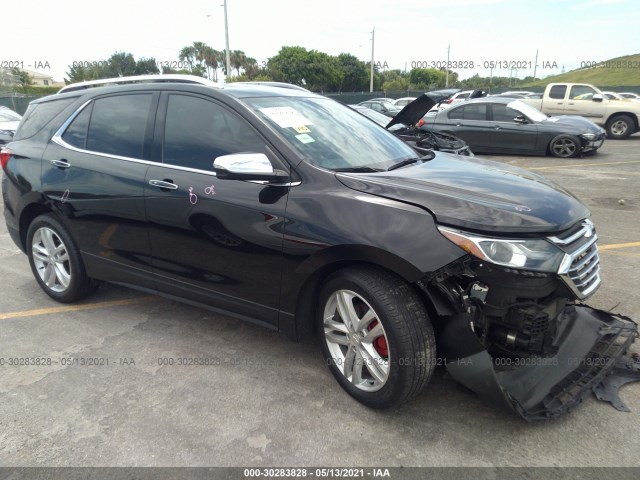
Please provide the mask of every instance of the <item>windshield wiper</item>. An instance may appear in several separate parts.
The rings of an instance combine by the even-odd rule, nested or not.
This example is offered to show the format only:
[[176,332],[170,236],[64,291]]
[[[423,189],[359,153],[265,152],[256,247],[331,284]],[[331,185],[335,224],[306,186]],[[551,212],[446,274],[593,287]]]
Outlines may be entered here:
[[421,159],[417,157],[413,157],[415,158],[410,158],[402,161],[388,168],[387,171],[391,171],[420,161]]
[[341,172],[364,173],[372,173],[384,171],[380,169],[375,169],[370,167],[366,167],[364,166],[362,167],[349,167],[332,169],[332,171],[337,172]]

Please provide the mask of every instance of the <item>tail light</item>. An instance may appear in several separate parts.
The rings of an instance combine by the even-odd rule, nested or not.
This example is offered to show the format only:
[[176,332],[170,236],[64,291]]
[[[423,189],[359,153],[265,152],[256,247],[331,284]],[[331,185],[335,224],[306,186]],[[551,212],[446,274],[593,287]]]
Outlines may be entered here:
[[12,154],[10,150],[7,148],[2,148],[0,151],[0,161],[2,169],[5,170],[5,168]]
[[452,98],[450,98],[446,100],[441,103],[451,104],[452,103],[454,99]]
[[418,128],[423,126],[425,123],[424,119],[420,119],[417,125]]

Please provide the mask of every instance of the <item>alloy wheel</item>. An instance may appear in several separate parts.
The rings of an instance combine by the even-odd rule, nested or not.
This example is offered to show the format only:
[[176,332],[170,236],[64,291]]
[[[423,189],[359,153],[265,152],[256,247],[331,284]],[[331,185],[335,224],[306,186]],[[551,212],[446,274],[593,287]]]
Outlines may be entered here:
[[45,227],[40,227],[34,234],[32,240],[32,255],[36,270],[41,280],[51,291],[60,293],[65,291],[69,286],[71,279],[71,268],[67,248],[57,233],[52,229]]
[[566,138],[562,138],[553,143],[552,148],[553,152],[556,156],[561,157],[570,157],[574,155],[576,151],[577,147],[574,141],[570,139]]
[[324,336],[333,362],[340,372],[358,389],[369,392],[380,390],[389,379],[390,361],[389,343],[383,326],[377,314],[367,301],[355,292],[348,290],[338,290],[329,297],[325,305],[323,317]]

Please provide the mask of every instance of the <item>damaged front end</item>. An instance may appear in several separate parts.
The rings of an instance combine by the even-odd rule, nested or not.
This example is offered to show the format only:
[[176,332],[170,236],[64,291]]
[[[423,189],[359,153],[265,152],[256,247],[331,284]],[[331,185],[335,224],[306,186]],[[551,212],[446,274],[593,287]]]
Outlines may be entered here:
[[599,310],[577,303],[593,294],[600,284],[599,259],[593,225],[587,220],[559,235],[539,239],[509,240],[470,235],[455,229],[440,228],[441,233],[470,254],[424,278],[418,284],[441,315],[446,318],[439,327],[438,346],[451,376],[484,399],[514,410],[527,420],[542,420],[559,416],[574,407],[593,391],[600,400],[610,401],[619,410],[628,410],[616,393],[623,383],[640,380],[640,364],[627,354],[637,335],[637,326],[631,319]]

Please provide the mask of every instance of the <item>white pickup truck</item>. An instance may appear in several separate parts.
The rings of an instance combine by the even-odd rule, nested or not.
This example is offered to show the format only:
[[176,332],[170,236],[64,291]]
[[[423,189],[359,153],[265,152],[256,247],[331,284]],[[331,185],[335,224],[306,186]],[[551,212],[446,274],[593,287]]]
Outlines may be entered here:
[[524,98],[520,100],[537,108],[548,115],[576,115],[585,117],[606,129],[608,137],[614,139],[623,139],[640,130],[640,103],[636,102],[620,100],[609,100],[597,87],[587,84],[565,83],[552,83],[547,85],[542,99],[530,99]]

